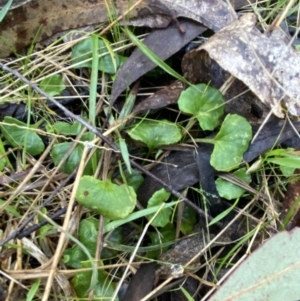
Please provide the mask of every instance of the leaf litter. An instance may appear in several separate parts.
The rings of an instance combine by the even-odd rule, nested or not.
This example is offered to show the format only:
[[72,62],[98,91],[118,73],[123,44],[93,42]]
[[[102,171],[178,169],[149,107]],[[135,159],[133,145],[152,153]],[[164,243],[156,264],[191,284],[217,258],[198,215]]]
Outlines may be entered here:
[[[177,17],[182,16],[202,23],[217,32],[204,44],[197,51],[206,50],[222,67],[241,80],[266,104],[272,109],[274,114],[280,117],[284,116],[280,104],[282,100],[292,115],[299,115],[298,98],[299,78],[297,68],[299,60],[298,55],[294,50],[285,36],[276,28],[262,35],[255,27],[255,21],[252,16],[246,15],[237,20],[232,8],[222,1],[190,1],[188,7],[182,5],[182,1],[150,1],[145,1],[147,7],[141,6],[131,15],[138,18],[132,24],[142,25],[163,26],[172,20]],[[162,13],[160,19],[150,15],[143,15],[145,8],[154,8],[156,13]],[[193,181],[197,181],[199,177],[194,155],[192,157],[193,173],[191,177]],[[261,44],[268,44],[267,51],[261,54],[258,49]],[[117,216],[109,216],[113,219],[123,216],[124,212],[120,212],[118,206],[115,209]],[[177,253],[178,264],[182,264],[179,258],[182,252],[180,246],[175,245],[173,249],[180,249]],[[261,141],[255,146],[259,149],[256,154],[261,154],[261,144],[266,144]],[[237,66],[233,63],[233,59],[240,56],[242,57]],[[132,197],[127,200],[130,204],[128,212],[133,210]],[[199,253],[199,243],[191,241],[196,244],[194,255]],[[15,45],[20,48],[29,43],[30,39],[20,45]],[[160,106],[168,105],[171,101],[162,101]],[[184,249],[188,250],[190,244],[185,242]],[[98,0],[98,5],[103,7],[103,2]],[[74,24],[75,14],[69,24]],[[259,78],[254,78],[253,73],[259,74]],[[233,52],[234,58],[229,56],[229,51]],[[273,132],[274,137],[278,135],[279,131]],[[172,173],[167,173],[167,177],[172,178]],[[182,175],[179,170],[178,183]],[[50,27],[49,35],[54,33],[57,29],[52,32]],[[290,73],[287,69],[294,65]],[[272,147],[273,143],[269,142],[268,148]],[[203,237],[198,236],[198,240],[203,241]],[[97,204],[92,203],[90,206],[94,208]],[[84,189],[82,198],[86,198]],[[94,194],[101,194],[97,190]],[[112,199],[118,197],[113,194]],[[180,30],[180,24],[176,24]],[[60,26],[59,31],[64,28]],[[187,187],[183,185],[180,189]],[[259,95],[261,89],[263,93]],[[281,61],[286,58],[285,62]],[[147,104],[144,108],[148,108]]]

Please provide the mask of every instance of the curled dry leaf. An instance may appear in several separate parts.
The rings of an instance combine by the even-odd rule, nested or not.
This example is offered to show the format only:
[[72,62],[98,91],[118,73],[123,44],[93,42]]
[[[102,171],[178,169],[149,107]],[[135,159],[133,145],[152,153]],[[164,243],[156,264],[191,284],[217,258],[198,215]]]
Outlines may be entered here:
[[256,18],[254,14],[245,14],[240,19],[236,20],[216,34],[207,42],[198,48],[197,51],[203,50],[207,51],[212,58],[218,62],[220,66],[245,83],[260,99],[264,103],[273,109],[273,113],[280,118],[284,116],[281,105],[281,101],[283,101],[291,114],[300,116],[300,79],[299,74],[300,58],[300,54],[291,46],[287,37],[280,28],[275,28],[270,31],[263,34],[255,28]]
[[[87,25],[98,24],[108,21],[110,15],[120,16],[127,12],[129,7],[127,1],[97,0],[54,0],[50,1],[44,0],[18,1],[18,6],[15,5],[8,13],[1,24],[0,33],[0,57],[6,57],[13,51],[19,51],[30,44],[33,40],[38,41],[44,40],[59,32],[70,29],[79,28]],[[135,0],[130,1],[132,9],[126,16],[126,20],[132,18],[151,15],[151,19],[140,19],[135,24],[140,26],[165,27],[169,24],[170,19],[164,7],[154,5],[159,0],[147,0],[143,1]],[[135,8],[134,4],[138,4]]]
[[149,97],[145,99],[134,108],[133,113],[137,113],[146,112],[149,110],[153,110],[165,107],[171,104],[177,103],[179,97],[181,93],[184,89],[186,85],[180,81],[175,81],[175,82],[168,86],[156,92],[156,93]]
[[129,7],[131,8],[124,18],[126,22],[137,26],[166,27],[172,19],[181,16],[200,22],[214,30],[219,30],[231,22],[236,18],[234,13],[226,3],[220,0],[191,0],[187,2],[180,0],[133,0],[129,1],[115,0],[54,0],[50,1],[44,0],[23,0],[18,2],[8,13],[1,24],[0,33],[0,57],[8,56],[12,51],[19,51],[30,44],[34,40],[39,41],[44,40],[52,36],[56,33],[70,29],[79,28],[85,26],[109,21],[109,16],[117,17],[121,16],[127,12]]

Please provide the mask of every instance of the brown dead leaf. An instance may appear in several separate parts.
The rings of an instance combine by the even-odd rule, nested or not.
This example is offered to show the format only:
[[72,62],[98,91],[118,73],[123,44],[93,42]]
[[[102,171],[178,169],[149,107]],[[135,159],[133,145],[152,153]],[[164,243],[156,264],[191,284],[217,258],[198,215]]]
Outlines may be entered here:
[[[97,24],[108,21],[108,8],[111,14],[115,14],[117,16],[121,16],[127,11],[129,6],[127,1],[99,0],[54,0],[50,1],[44,0],[25,1],[19,1],[18,6],[8,12],[1,24],[0,31],[0,57],[6,57],[13,51],[19,51],[30,44],[33,40],[40,41],[48,38],[52,36],[56,33],[70,29],[79,28],[88,25]],[[159,0],[130,0],[131,7],[138,3],[138,6],[131,10],[125,18],[152,15],[151,20],[146,20],[144,25],[143,20],[139,19],[139,26],[145,25],[161,27],[169,25],[170,18],[164,8],[154,6]],[[20,2],[24,2],[22,6]],[[160,12],[162,16],[158,16]]]
[[[230,22],[235,19],[235,15],[232,9],[222,1],[216,0],[212,1],[208,0],[183,2],[180,0],[171,1],[167,0],[161,0],[173,13],[173,17],[183,16],[205,24],[207,26],[211,26],[212,29],[219,30]],[[187,20],[180,21],[181,27],[185,30],[185,34],[182,34],[175,25],[169,27],[163,30],[155,31],[149,34],[143,42],[152,51],[163,60],[165,60],[182,48],[186,44],[198,35],[205,31],[206,27],[200,25],[194,22]],[[126,88],[143,75],[154,68],[155,64],[137,48],[128,60],[121,67],[113,84],[111,96],[111,104],[113,104],[117,98]],[[249,3],[248,0],[232,0],[231,3],[235,10]],[[196,73],[200,71],[198,69]],[[255,0],[249,1],[254,2]]]
[[204,44],[199,47],[197,51],[206,50],[213,59],[216,60],[221,67],[245,83],[260,99],[264,103],[273,109],[273,113],[280,118],[284,116],[281,105],[281,101],[283,101],[291,114],[300,116],[300,79],[299,75],[300,55],[290,44],[286,36],[279,28],[275,28],[270,32],[263,34],[255,28],[256,18],[254,14],[246,14],[217,33]]
[[218,30],[231,22],[236,18],[234,13],[227,4],[220,0],[200,0],[202,1],[191,0],[187,2],[180,0],[132,0],[128,1],[116,0],[54,0],[50,1],[44,0],[36,0],[28,1],[18,1],[18,6],[10,10],[1,24],[0,33],[0,57],[6,57],[13,51],[19,51],[30,44],[33,40],[40,41],[48,38],[59,32],[70,29],[78,28],[89,25],[107,22],[109,15],[121,16],[131,7],[130,12],[124,17],[126,21],[130,18],[131,24],[140,26],[165,27],[169,24],[170,20],[180,16],[186,17],[202,23],[214,30]]
[[[189,20],[182,20],[181,24],[187,33],[182,34],[175,25],[172,25],[167,28],[161,30],[157,30],[149,34],[143,42],[152,51],[163,60],[165,60],[178,51],[198,35],[204,32],[206,28],[196,23]],[[113,84],[111,96],[111,104],[113,104],[117,98],[126,88],[143,75],[157,66],[143,53],[137,48],[134,51],[130,57],[121,67]]]
[[167,106],[171,104],[177,103],[179,97],[182,91],[185,89],[186,85],[180,81],[175,81],[175,82],[168,86],[160,90],[151,96],[147,98],[141,102],[134,108],[133,113],[141,113],[150,110],[162,108]]
[[[300,182],[298,178],[294,180],[288,185],[288,186],[286,194],[284,200],[282,204],[283,208],[280,218],[281,221],[285,221],[284,220],[288,213],[290,217],[290,218],[289,222],[286,227],[287,230],[290,230],[295,227],[300,227],[300,207],[298,197],[299,199],[300,193]],[[295,174],[299,174],[299,170],[296,170]]]
[[215,31],[218,31],[229,24],[236,19],[236,15],[232,7],[223,1],[219,0],[191,0],[187,1],[177,0],[161,0],[161,2],[173,12],[174,17],[183,17],[188,18],[201,23],[207,27]]

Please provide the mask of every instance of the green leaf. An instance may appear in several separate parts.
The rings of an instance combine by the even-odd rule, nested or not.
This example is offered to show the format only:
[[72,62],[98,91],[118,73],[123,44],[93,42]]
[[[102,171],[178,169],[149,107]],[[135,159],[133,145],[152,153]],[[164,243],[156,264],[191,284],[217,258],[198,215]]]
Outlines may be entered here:
[[[79,166],[84,148],[83,144],[78,144],[71,153],[67,159],[62,165],[60,169],[62,172],[70,174]],[[50,155],[56,167],[60,163],[63,158],[73,144],[73,142],[63,142],[54,145],[50,152]],[[85,175],[89,175],[92,174],[92,158],[90,159],[86,165],[84,172]],[[87,133],[82,136],[82,140],[90,141],[90,137],[89,137],[91,133]],[[99,157],[100,155],[100,151],[98,151],[93,155]]]
[[[160,206],[156,206],[149,208],[140,210],[132,213],[127,217],[121,220],[118,220],[110,222],[106,225],[105,226],[104,230],[104,234],[109,232],[115,229],[120,226],[137,219],[148,215],[155,212],[159,209],[160,209],[161,205]],[[164,204],[164,208],[168,208],[177,205],[179,201],[172,201],[174,202],[169,202]]]
[[59,74],[55,74],[53,75],[43,79],[40,84],[40,88],[45,91],[48,95],[53,96],[60,95],[61,93],[66,87],[63,82],[62,80],[62,76]]
[[157,121],[155,120],[143,120],[135,125],[128,133],[132,139],[141,141],[146,144],[150,151],[162,145],[167,145],[175,143],[179,141],[182,136],[180,128],[174,123],[164,120]]
[[[122,243],[123,237],[122,228],[120,227],[116,229],[109,235],[108,243],[120,244]],[[119,251],[108,248],[107,249],[106,247],[102,249],[101,256],[102,259],[109,259],[117,255]]]
[[266,301],[264,300],[280,301],[284,300],[291,301],[300,299],[299,281],[300,269],[300,229],[296,228],[289,232],[285,231],[275,235],[254,252],[245,260],[239,266],[222,285],[209,300],[212,301],[223,301],[227,300],[234,301]]
[[191,233],[197,221],[197,214],[195,210],[188,206],[184,206],[183,215],[181,220],[180,229],[181,230],[183,234],[187,235]]
[[252,135],[252,129],[250,125],[245,118],[235,114],[233,115],[228,114],[223,122],[220,130],[213,140],[215,146],[212,154],[210,162],[213,167],[217,170],[222,171],[229,171],[239,166],[242,161],[244,152],[248,149],[249,142],[251,141]]
[[48,132],[53,132],[53,131],[58,134],[65,135],[69,135],[73,136],[78,135],[82,128],[82,125],[77,121],[76,121],[71,124],[66,122],[57,122],[50,126],[47,125],[46,127]]
[[80,242],[82,242],[89,251],[92,257],[93,256],[96,250],[96,246],[98,233],[99,220],[95,218],[91,217],[92,218],[84,219],[80,222],[79,229],[78,237]]
[[82,262],[87,260],[87,255],[76,245],[75,245],[71,248],[66,249],[64,253],[63,254],[63,260],[66,265],[73,268],[77,269],[81,267]]
[[32,301],[34,298],[37,292],[41,282],[41,279],[39,279],[33,283],[30,288],[28,292],[27,293],[26,297],[26,301]]
[[[90,218],[82,220],[79,225],[78,238],[81,243],[86,247],[92,257],[94,257],[97,245],[98,228],[99,220],[96,219],[92,217]],[[71,267],[75,268],[79,268],[81,266],[81,262],[87,260],[87,255],[76,245],[71,248],[66,250],[64,253],[64,262]]]
[[212,130],[216,128],[219,124],[219,119],[224,113],[224,99],[221,93],[217,89],[210,87],[205,84],[200,84],[193,86],[189,87],[184,91],[181,94],[178,101],[179,108],[182,112],[190,114],[197,118],[199,122],[200,126],[203,130]]
[[134,210],[136,203],[136,195],[132,187],[124,185],[119,186],[110,182],[109,180],[105,181],[101,181],[94,178],[90,176],[83,176],[80,180],[79,186],[76,195],[77,202],[91,210],[95,211],[112,220],[122,219],[126,217]]
[[34,156],[41,154],[44,150],[45,146],[42,140],[36,133],[36,132],[27,127],[28,125],[12,117],[6,116],[3,122],[11,125],[1,124],[0,127],[3,135],[8,143],[14,147],[25,148],[28,153]]
[[7,165],[12,168],[11,164],[10,163],[9,159],[6,153],[6,151],[3,144],[2,138],[0,136],[0,158],[1,156],[0,161],[0,171],[4,171],[3,170]]
[[[174,224],[168,223],[165,227],[161,228],[158,233],[158,231],[152,232],[148,232],[148,234],[151,240],[151,246],[158,245],[163,245],[162,244],[175,241],[176,233],[176,231],[173,225]],[[171,247],[169,246],[165,247],[163,247],[159,250],[153,250],[148,252],[146,256],[148,258],[155,258],[159,255],[166,251]]]
[[[81,68],[85,67],[92,68],[92,48],[93,50],[92,36],[86,39],[77,43],[72,49],[71,58],[74,68]],[[110,44],[104,43],[102,39],[98,39],[99,62],[98,67],[99,70],[109,74],[115,74],[120,64],[119,56],[106,46]],[[82,62],[86,60],[86,62]]]
[[[163,188],[155,192],[149,200],[146,208],[150,208],[159,205],[166,202],[170,196],[170,192],[167,191]],[[160,211],[159,212],[151,223],[152,226],[159,227],[163,227],[167,225],[170,221],[170,217],[173,211],[169,208],[165,208]],[[150,220],[154,215],[155,214],[152,214],[147,217]]]
[[[242,196],[245,191],[246,190],[242,188],[237,185],[225,180],[226,179],[218,178],[216,181],[216,187],[220,196],[229,200],[235,199],[240,197],[241,196]],[[236,177],[240,179],[244,182],[248,184],[251,182],[251,178],[249,174],[247,174],[247,172],[245,168],[241,168],[233,173]]]
[[289,177],[293,175],[295,171],[296,168],[289,167],[283,166],[278,167],[280,168],[280,170],[285,177]]
[[286,167],[295,168],[300,168],[300,157],[295,155],[287,154],[283,157],[269,158],[266,159],[266,162],[275,164]]
[[[70,174],[78,167],[81,159],[84,148],[84,146],[80,144],[78,144],[74,149],[67,159],[63,164],[60,169],[60,171]],[[55,144],[50,152],[50,155],[56,167],[60,162],[73,144],[72,142],[65,142],[61,143]]]
[[[88,300],[94,301],[99,300],[111,300],[114,293],[115,288],[115,284],[111,282],[108,274],[103,270],[98,270],[98,277],[95,288],[93,286],[93,298]],[[88,292],[90,285],[92,277],[92,272],[78,272],[73,278],[71,282],[73,287],[74,288],[78,298],[83,299],[87,299],[89,292]],[[86,268],[90,267],[89,262],[83,262],[81,267]],[[117,298],[113,300],[120,300]]]
[[[89,251],[92,257],[95,254],[97,246],[97,240],[99,228],[99,220],[95,218],[91,217],[92,218],[85,219],[80,222],[79,229],[79,238],[80,242],[82,242]],[[122,230],[123,229],[120,228],[116,229],[110,234],[109,238],[109,242],[117,243],[121,243],[122,241]],[[103,248],[102,252],[101,253],[101,257],[102,259],[106,259],[115,256],[116,252],[118,251],[107,249],[109,248]]]
[[[86,247],[92,257],[94,257],[96,251],[98,234],[99,220],[95,218],[91,217],[90,218],[82,220],[79,225],[78,238],[81,243]],[[82,264],[82,262],[88,259],[87,255],[76,245],[72,246],[74,247],[68,249],[64,252],[63,257],[64,263],[73,268],[79,268]],[[109,237],[109,242],[118,243],[122,243],[122,229],[118,228],[111,233]],[[115,256],[118,251],[109,249],[104,247],[101,253],[101,259],[106,259]]]
[[144,181],[144,177],[142,176],[140,172],[135,169],[132,169],[132,171],[130,175],[128,171],[125,171],[125,175],[127,182],[128,185],[132,187],[136,192],[138,189]]

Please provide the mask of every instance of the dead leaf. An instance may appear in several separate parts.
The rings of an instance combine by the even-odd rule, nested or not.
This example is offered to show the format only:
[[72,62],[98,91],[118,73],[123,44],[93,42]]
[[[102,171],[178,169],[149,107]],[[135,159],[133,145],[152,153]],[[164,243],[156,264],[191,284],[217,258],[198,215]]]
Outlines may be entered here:
[[[290,138],[295,137],[295,132],[300,131],[300,122],[293,122],[293,124],[288,123],[276,118],[275,120],[271,120],[265,124],[263,128],[260,130],[259,134],[253,143],[251,143],[247,151],[243,154],[244,161],[250,162],[262,154],[268,151],[277,145],[280,145]],[[257,132],[260,128],[261,124],[257,124],[253,126],[253,132]]]
[[[107,7],[109,7],[111,14],[114,10],[116,16],[122,16],[128,9],[128,1],[98,0],[54,0],[50,1],[44,0],[38,0],[26,1],[18,1],[18,6],[8,12],[1,24],[0,31],[0,57],[6,57],[13,51],[19,51],[30,44],[34,40],[39,41],[44,40],[59,32],[74,28],[79,28],[88,25],[97,24],[108,21],[108,12]],[[131,7],[138,3],[138,6],[131,10],[127,17],[132,18],[152,14],[152,18],[143,24],[143,20],[139,18],[139,25],[158,26],[167,26],[170,21],[170,16],[168,17],[166,12],[160,6],[156,9],[155,5],[159,0],[130,0]],[[158,15],[161,11],[161,16]]]
[[277,234],[266,242],[258,249],[254,252],[244,261],[240,265],[228,278],[209,300],[212,301],[243,301],[254,300],[258,301],[269,300],[275,301],[288,300],[299,300],[300,296],[299,284],[300,262],[300,229],[296,228],[290,232],[284,231]]
[[165,107],[171,104],[177,103],[179,97],[182,91],[185,89],[186,85],[180,81],[175,81],[175,82],[168,86],[160,90],[151,96],[145,99],[141,102],[133,109],[133,113],[138,114],[136,113],[141,113],[146,112],[149,110],[157,109]]
[[[171,186],[176,190],[181,190],[196,183],[199,179],[197,162],[196,164],[194,151],[179,151],[173,152],[166,157],[163,161],[154,167],[151,171],[155,176],[161,179]],[[146,177],[145,180],[139,188],[137,192],[138,199],[141,204],[145,207],[147,207],[147,203],[148,201],[155,191],[159,190],[162,186],[151,177]]]
[[195,20],[204,24],[214,30],[219,30],[226,25],[233,21],[236,17],[234,13],[226,3],[220,0],[200,0],[202,1],[191,0],[187,3],[180,0],[133,0],[129,1],[97,0],[35,0],[29,1],[18,1],[17,6],[10,10],[1,24],[0,33],[1,38],[0,43],[0,57],[6,57],[13,51],[19,51],[30,44],[33,40],[40,41],[48,38],[58,32],[104,22],[108,22],[108,10],[116,16],[121,16],[131,7],[131,11],[123,18],[127,21],[130,17],[131,24],[140,26],[165,27],[169,24],[170,20],[180,16]]
[[256,18],[254,14],[245,14],[240,19],[233,22],[228,26],[217,33],[204,44],[199,47],[197,51],[206,50],[213,59],[216,60],[221,67],[245,83],[260,99],[264,103],[273,109],[273,113],[280,118],[284,116],[281,105],[281,101],[283,101],[291,114],[300,116],[300,79],[299,75],[300,55],[290,44],[285,34],[279,28],[275,28],[268,33],[262,34],[259,30],[255,28]]
[[129,285],[125,295],[123,299],[123,301],[138,301],[143,299],[147,294],[151,292],[153,288],[154,282],[155,271],[156,263],[152,262],[153,263],[145,264],[141,264],[139,269],[136,273],[132,278]]
[[[147,36],[143,42],[147,47],[163,60],[165,60],[175,53],[197,36],[206,30],[206,28],[196,23],[189,20],[184,20],[179,22],[185,30],[185,35],[180,32],[175,24],[168,27],[169,28],[154,31]],[[131,84],[143,75],[153,69],[156,65],[144,54],[137,48],[134,51],[130,57],[122,66],[118,72],[113,84],[111,96],[111,104],[113,104],[119,95]]]
[[283,222],[288,213],[290,215],[290,219],[288,225],[287,223],[286,229],[289,230],[293,229],[295,227],[299,227],[300,225],[300,207],[298,197],[299,199],[300,193],[300,182],[297,176],[299,173],[299,169],[295,171],[296,179],[295,179],[288,185],[286,194],[284,200],[282,204],[282,213],[279,219]]
[[164,3],[165,6],[167,6],[169,10],[173,11],[174,17],[183,17],[188,18],[203,24],[214,31],[218,31],[229,24],[237,18],[233,8],[225,2],[220,0],[191,0],[187,1],[177,0],[161,0],[160,2]]
[[[212,1],[208,0],[183,2],[179,0],[172,1],[168,0],[161,0],[169,9],[173,11],[174,17],[185,17],[199,22],[214,30],[219,30],[236,18],[233,9],[222,1],[216,0]],[[152,51],[163,60],[165,60],[181,49],[185,45],[197,36],[206,30],[207,28],[188,20],[180,21],[180,25],[186,30],[184,35],[178,29],[176,24],[163,30],[155,31],[148,35],[143,42]],[[137,48],[119,71],[113,84],[111,96],[111,104],[113,104],[119,95],[131,84],[147,72],[154,68],[156,65]],[[249,3],[248,0],[240,0],[236,1],[231,1],[235,10]],[[196,73],[200,71],[198,69]],[[254,2],[255,0],[249,1]]]

